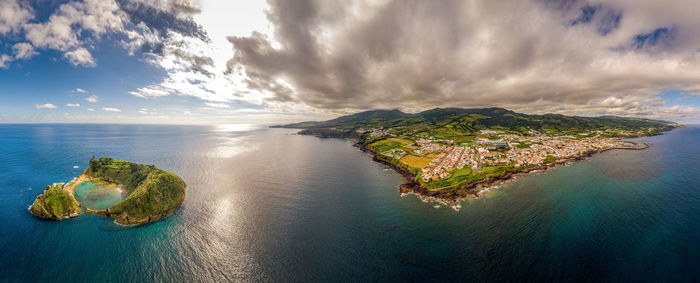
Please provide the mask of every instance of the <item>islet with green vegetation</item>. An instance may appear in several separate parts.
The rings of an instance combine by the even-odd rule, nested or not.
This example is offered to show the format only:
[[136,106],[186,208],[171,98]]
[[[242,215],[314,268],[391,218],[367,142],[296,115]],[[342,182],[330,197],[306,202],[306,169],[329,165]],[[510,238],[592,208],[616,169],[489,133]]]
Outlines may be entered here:
[[77,178],[64,186],[60,184],[55,184],[47,188],[46,192],[37,197],[34,203],[29,209],[31,213],[39,217],[53,219],[79,216],[82,207],[75,197],[75,187],[84,181],[101,180],[123,185],[127,191],[126,197],[110,207],[105,209],[94,209],[86,208],[85,212],[114,218],[117,223],[127,225],[148,223],[165,217],[175,212],[183,203],[185,199],[185,182],[175,174],[158,168],[152,165],[145,165],[104,157],[97,159],[93,156],[87,169]]

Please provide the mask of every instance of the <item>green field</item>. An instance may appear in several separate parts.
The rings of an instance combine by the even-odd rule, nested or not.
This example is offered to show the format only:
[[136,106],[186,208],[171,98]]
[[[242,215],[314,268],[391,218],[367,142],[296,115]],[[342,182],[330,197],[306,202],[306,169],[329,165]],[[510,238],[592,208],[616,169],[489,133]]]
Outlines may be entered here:
[[431,190],[441,190],[445,189],[454,188],[467,183],[483,179],[483,174],[481,173],[472,171],[470,168],[465,168],[461,169],[457,169],[451,172],[451,176],[446,179],[433,180],[429,182],[425,182],[418,175],[417,180],[422,186]]

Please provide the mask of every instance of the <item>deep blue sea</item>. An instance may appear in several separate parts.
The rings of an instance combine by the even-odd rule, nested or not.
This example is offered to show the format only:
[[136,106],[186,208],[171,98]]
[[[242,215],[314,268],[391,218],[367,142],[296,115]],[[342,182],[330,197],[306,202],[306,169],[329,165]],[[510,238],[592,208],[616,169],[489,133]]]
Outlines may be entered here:
[[[258,128],[238,125],[212,127],[121,125],[0,125],[0,282],[133,282],[156,281],[186,282],[263,281],[302,282],[427,281],[534,281],[700,282],[700,127],[689,127],[638,140],[651,142],[652,147],[642,151],[611,151],[550,171],[518,177],[518,181],[488,193],[486,197],[462,203],[461,211],[427,204],[411,196],[402,198],[397,190],[404,178],[374,161],[346,140],[294,135],[294,130]],[[180,175],[187,182],[187,198],[181,210],[165,220],[142,226],[122,228],[109,219],[91,215],[60,221],[48,221],[35,218],[26,209],[47,184],[69,181],[83,171],[92,155],[152,164]]]

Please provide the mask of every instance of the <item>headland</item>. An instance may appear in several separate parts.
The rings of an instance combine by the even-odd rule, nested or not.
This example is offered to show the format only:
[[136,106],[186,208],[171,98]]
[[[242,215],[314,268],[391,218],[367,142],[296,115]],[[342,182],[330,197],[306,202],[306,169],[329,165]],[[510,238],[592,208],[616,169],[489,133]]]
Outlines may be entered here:
[[666,121],[608,116],[598,117],[582,117],[551,114],[539,115],[527,115],[500,108],[469,109],[451,108],[443,109],[438,108],[411,115],[397,110],[376,110],[358,113],[322,122],[306,122],[277,126],[285,128],[301,128],[300,134],[331,138],[349,138],[355,140],[355,146],[372,155],[373,160],[387,165],[403,175],[408,180],[398,188],[402,194],[410,193],[446,204],[454,204],[466,198],[479,196],[480,188],[497,185],[519,174],[547,170],[561,164],[585,158],[597,153],[614,149],[639,150],[649,147],[647,143],[641,144],[623,139],[628,138],[655,135],[682,126]]

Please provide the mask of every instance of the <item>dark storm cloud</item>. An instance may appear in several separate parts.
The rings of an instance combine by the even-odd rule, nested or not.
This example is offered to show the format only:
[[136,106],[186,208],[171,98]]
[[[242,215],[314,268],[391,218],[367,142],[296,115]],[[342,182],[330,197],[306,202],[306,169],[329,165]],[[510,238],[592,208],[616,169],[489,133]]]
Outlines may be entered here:
[[[228,72],[239,72],[246,75],[250,89],[274,93],[276,101],[293,101],[324,109],[348,109],[389,108],[422,109],[439,106],[502,106],[533,112],[554,111],[576,105],[582,111],[610,112],[612,108],[637,107],[629,103],[622,105],[597,105],[607,98],[629,97],[643,99],[668,89],[680,89],[692,92],[700,89],[700,56],[695,52],[700,44],[700,38],[688,31],[700,28],[699,18],[682,7],[694,2],[679,0],[676,6],[661,5],[653,1],[530,1],[345,1],[270,1],[269,19],[275,27],[273,39],[256,32],[247,37],[228,37],[234,48],[234,55],[227,64]],[[658,27],[674,26],[665,30]]]

